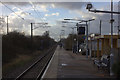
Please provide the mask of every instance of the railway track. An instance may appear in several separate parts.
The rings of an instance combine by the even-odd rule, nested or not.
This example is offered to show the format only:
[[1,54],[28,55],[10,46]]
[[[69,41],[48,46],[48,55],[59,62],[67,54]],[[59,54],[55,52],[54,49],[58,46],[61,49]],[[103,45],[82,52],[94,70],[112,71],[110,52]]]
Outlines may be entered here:
[[49,52],[46,52],[46,54],[42,56],[30,66],[15,78],[15,80],[19,80],[28,79],[32,79],[36,80],[41,79],[42,76],[47,66],[53,55],[56,48],[56,46],[53,46],[52,48],[47,51]]

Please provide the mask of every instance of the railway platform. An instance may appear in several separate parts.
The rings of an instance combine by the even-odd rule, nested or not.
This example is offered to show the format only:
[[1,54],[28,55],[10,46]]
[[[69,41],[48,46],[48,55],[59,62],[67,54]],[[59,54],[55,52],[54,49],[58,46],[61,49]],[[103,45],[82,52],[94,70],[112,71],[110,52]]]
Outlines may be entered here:
[[57,47],[52,59],[51,60],[45,72],[44,71],[44,76],[43,74],[42,78],[110,78],[109,74],[106,72],[102,70],[98,70],[96,66],[93,64],[92,59],[91,61],[89,57],[88,60],[85,55],[77,54],[71,52],[73,51],[67,51],[62,48],[60,48],[59,46]]

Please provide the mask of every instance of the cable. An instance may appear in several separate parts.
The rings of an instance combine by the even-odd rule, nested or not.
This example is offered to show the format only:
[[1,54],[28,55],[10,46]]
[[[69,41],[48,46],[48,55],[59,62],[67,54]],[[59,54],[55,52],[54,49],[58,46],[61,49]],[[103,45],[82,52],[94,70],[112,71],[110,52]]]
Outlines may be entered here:
[[[41,16],[41,14],[40,16],[35,8],[34,4],[31,2],[30,1],[31,6],[36,14],[37,14],[38,17]],[[44,23],[46,22],[40,18],[40,20]],[[39,27],[35,27],[35,29],[37,28]],[[46,24],[45,25],[46,27]]]
[[[35,13],[39,16],[41,17],[43,16],[39,15],[37,11],[39,10],[36,10],[36,9],[33,3],[32,2],[30,3],[32,7],[33,8]],[[40,18],[42,22],[46,22],[45,21]]]
[[[22,12],[27,13],[28,13],[30,17],[31,16],[33,18],[34,18],[31,14],[30,12],[25,11],[21,10],[23,9],[17,6],[15,7],[19,8]],[[29,23],[31,22],[25,21]]]
[[0,3],[1,3],[10,10],[19,17],[23,20],[25,19],[14,12],[16,11],[14,11],[7,6],[3,3],[0,1]]
[[33,17],[30,12],[24,11],[19,7],[16,5],[15,7],[19,8],[22,12],[27,13],[32,17]]

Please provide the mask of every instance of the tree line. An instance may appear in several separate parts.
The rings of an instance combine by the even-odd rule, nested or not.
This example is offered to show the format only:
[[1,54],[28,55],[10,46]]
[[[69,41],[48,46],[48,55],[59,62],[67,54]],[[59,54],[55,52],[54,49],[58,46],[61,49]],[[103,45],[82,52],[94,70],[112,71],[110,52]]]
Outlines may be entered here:
[[85,35],[79,35],[73,34],[69,34],[67,38],[63,39],[61,39],[64,45],[64,48],[67,50],[72,50],[73,46],[78,43],[77,42],[77,40],[79,45],[83,43],[84,43],[85,37]]
[[[4,64],[8,63],[14,59],[15,58],[17,58],[17,55],[25,54],[26,55],[31,55],[35,53],[33,52],[38,50],[42,51],[49,48],[55,44],[57,42],[53,41],[55,40],[49,37],[49,32],[45,32],[42,36],[33,36],[32,43],[31,41],[31,37],[29,36],[27,36],[19,32],[15,31],[11,32],[9,34],[5,35],[2,36],[2,63]],[[32,53],[31,51],[32,49]]]

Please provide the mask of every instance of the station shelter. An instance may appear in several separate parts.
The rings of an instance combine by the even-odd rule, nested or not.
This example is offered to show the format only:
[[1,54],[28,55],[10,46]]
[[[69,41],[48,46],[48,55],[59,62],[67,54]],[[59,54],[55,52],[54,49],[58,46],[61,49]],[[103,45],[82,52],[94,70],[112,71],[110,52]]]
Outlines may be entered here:
[[[103,54],[105,54],[110,55],[111,51],[111,35],[97,35],[99,36],[89,37],[88,41],[89,39],[89,45],[88,43],[89,47],[89,51],[91,52],[89,52],[91,57],[94,57],[100,59]],[[118,59],[119,58],[120,59],[119,55],[120,57],[120,38],[119,40],[118,35],[113,35],[113,52],[115,57],[113,58]]]

